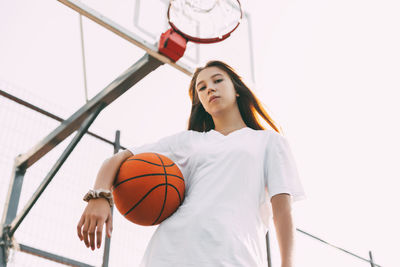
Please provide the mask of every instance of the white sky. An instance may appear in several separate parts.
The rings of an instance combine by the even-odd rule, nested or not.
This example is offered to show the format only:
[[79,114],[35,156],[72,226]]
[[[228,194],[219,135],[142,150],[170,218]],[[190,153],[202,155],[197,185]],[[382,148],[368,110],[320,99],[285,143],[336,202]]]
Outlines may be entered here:
[[[376,262],[386,267],[400,266],[399,251],[400,223],[398,189],[400,176],[400,128],[399,123],[400,107],[398,103],[400,86],[400,2],[392,0],[369,1],[353,0],[323,1],[311,0],[269,1],[242,1],[245,8],[252,14],[253,22],[254,48],[256,55],[256,84],[254,90],[283,127],[294,152],[308,199],[295,204],[297,227],[323,239],[367,258],[369,249],[373,252]],[[0,79],[10,92],[64,117],[68,117],[84,103],[83,82],[78,17],[76,13],[57,1],[0,1]],[[162,66],[104,110],[90,130],[112,139],[116,129],[122,130],[122,145],[129,146],[149,142],[184,129],[189,115],[190,105],[187,93],[189,78],[168,66]],[[89,96],[93,96],[142,56],[142,51],[93,23],[84,20]],[[370,266],[366,263],[344,257],[342,251],[330,252],[321,244],[299,234],[298,261],[309,266]],[[73,223],[79,219],[80,212],[71,214]],[[63,231],[73,233],[74,225]],[[79,193],[88,190],[86,186],[78,189]],[[8,178],[10,169],[1,175]],[[20,153],[32,148],[26,145]],[[67,246],[82,245],[76,242]],[[92,184],[92,177],[85,183]],[[37,141],[44,137],[44,132]]]

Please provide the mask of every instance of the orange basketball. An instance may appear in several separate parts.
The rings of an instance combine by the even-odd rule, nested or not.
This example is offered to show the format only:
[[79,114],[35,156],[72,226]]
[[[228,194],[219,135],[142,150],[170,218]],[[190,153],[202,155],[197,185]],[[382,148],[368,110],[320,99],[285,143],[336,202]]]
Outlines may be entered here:
[[121,165],[113,187],[113,194],[115,205],[120,213],[127,219],[132,222],[137,224],[146,226],[158,224],[175,212],[176,210],[184,200],[185,186],[183,175],[175,163],[165,156],[155,153],[142,153],[130,157]]

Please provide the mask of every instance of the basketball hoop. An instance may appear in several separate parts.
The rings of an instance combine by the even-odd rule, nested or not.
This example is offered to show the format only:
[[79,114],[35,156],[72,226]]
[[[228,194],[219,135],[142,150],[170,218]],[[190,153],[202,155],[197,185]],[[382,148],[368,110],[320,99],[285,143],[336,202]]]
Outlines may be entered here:
[[236,30],[241,21],[243,13],[239,0],[171,0],[169,4],[167,15],[168,21],[171,28],[161,35],[159,45],[159,52],[160,52],[175,61],[182,57],[186,49],[187,42],[191,41],[195,43],[206,44],[221,42],[230,36],[232,32]]

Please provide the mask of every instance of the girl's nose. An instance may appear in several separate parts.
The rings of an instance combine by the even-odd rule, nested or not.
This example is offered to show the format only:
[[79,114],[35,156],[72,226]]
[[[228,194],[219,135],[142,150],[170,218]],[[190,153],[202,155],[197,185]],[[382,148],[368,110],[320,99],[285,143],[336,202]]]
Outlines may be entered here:
[[212,93],[210,92],[215,92],[215,89],[212,85],[211,87],[207,87],[208,94]]

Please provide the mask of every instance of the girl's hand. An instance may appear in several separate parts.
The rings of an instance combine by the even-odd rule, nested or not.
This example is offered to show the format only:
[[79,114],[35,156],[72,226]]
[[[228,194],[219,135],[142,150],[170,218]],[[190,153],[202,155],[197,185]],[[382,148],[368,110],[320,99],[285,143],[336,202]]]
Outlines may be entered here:
[[90,244],[91,249],[94,250],[95,248],[95,236],[97,236],[96,240],[97,248],[100,248],[102,239],[102,232],[104,223],[106,223],[106,232],[109,238],[111,237],[112,227],[112,220],[111,209],[109,203],[106,199],[102,198],[96,199],[90,199],[85,209],[77,226],[77,234],[81,241],[83,240],[88,249]]

